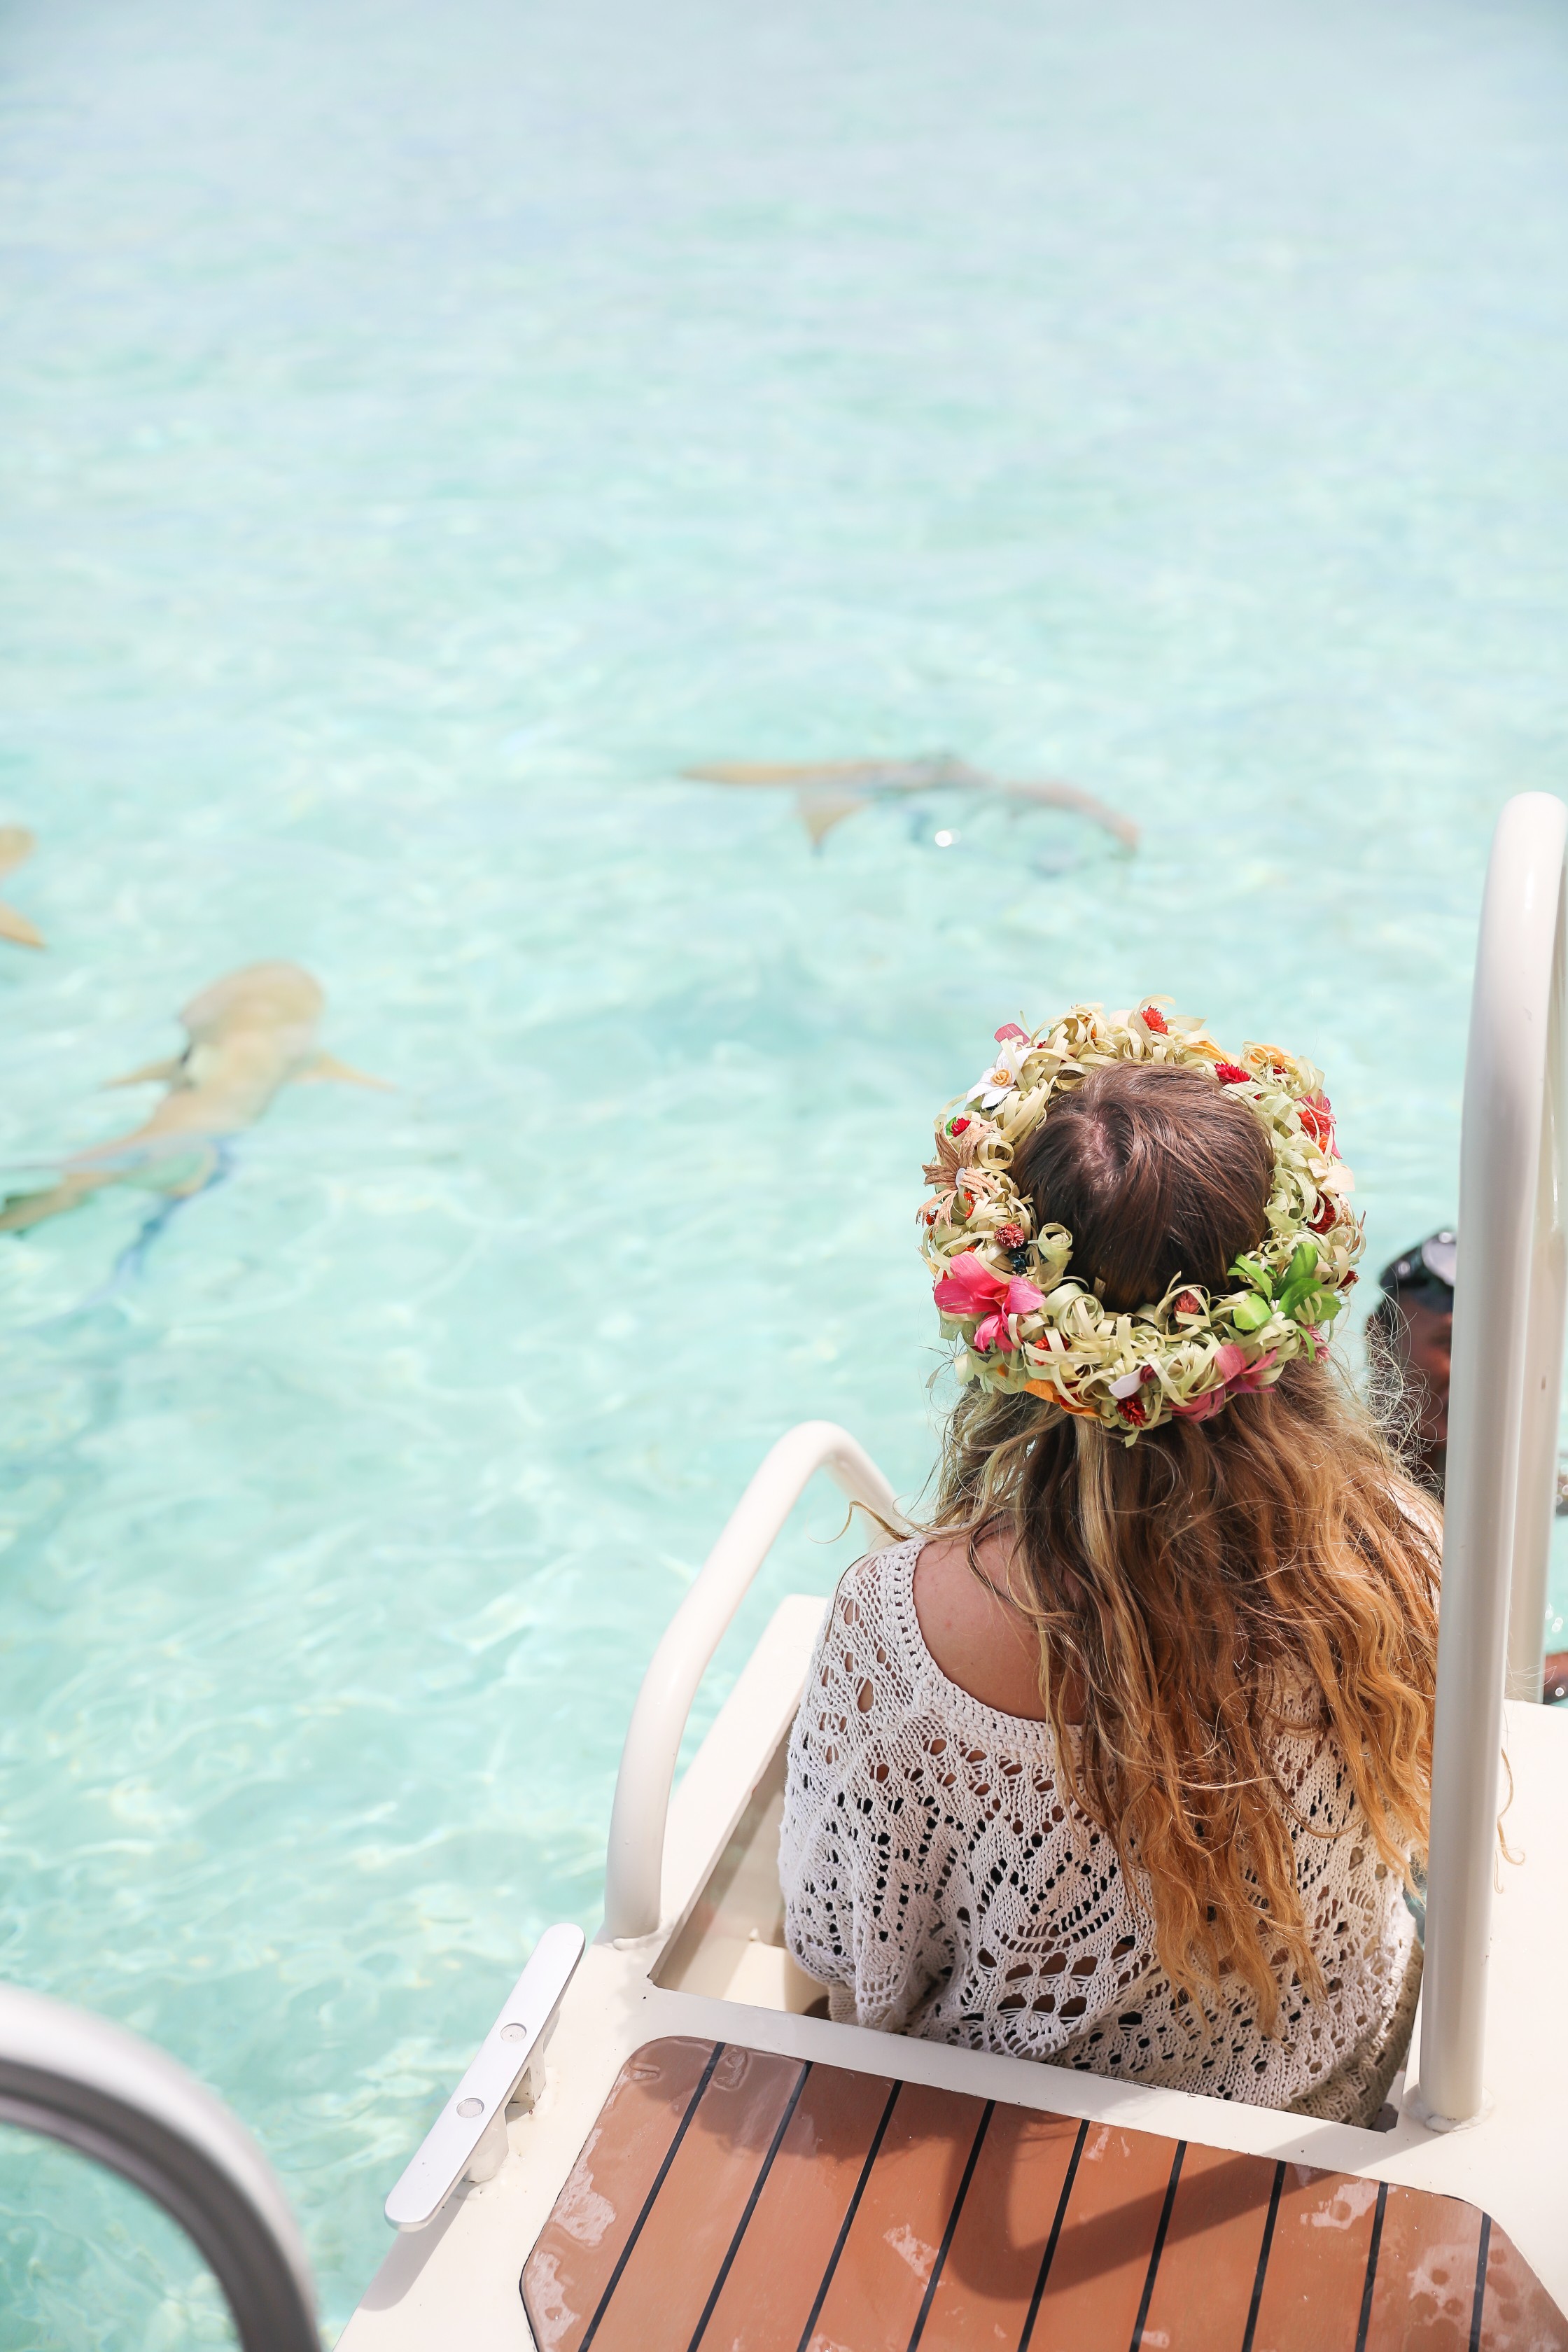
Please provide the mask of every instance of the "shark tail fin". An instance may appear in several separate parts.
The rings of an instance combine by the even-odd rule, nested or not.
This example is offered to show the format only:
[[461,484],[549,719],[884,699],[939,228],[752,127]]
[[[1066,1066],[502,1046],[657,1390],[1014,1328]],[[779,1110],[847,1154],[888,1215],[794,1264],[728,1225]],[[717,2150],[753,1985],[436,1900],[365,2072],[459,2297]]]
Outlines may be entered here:
[[42,950],[46,944],[43,935],[27,919],[4,902],[0,902],[0,936],[16,944]]
[[1137,823],[1092,795],[1072,786],[1054,782],[1005,783],[1000,787],[1006,798],[1074,812],[1102,826],[1129,851],[1138,848],[1142,831]]
[[182,1073],[183,1056],[172,1056],[142,1066],[132,1071],[104,1082],[105,1087],[121,1087],[145,1083],[161,1082],[173,1083]]
[[330,1053],[320,1051],[294,1075],[300,1082],[341,1082],[384,1091],[395,1090],[389,1082],[355,1069]]

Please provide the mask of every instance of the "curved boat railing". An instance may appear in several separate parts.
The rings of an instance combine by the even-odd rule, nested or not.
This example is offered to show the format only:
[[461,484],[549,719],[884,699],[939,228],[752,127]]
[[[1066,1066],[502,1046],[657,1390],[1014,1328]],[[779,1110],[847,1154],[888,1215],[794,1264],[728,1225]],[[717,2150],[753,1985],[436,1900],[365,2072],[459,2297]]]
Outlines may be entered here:
[[853,1438],[838,1425],[820,1421],[798,1424],[776,1442],[752,1479],[658,1646],[640,1689],[623,1750],[612,1811],[606,1865],[605,1923],[606,1934],[616,1942],[635,1941],[656,1933],[660,1926],[665,1833],[679,1749],[693,1699],[712,1654],[795,1504],[818,1468],[826,1468],[847,1497],[893,1530],[900,1525],[889,1483]]
[[244,2352],[320,2352],[311,2273],[293,2215],[270,2168],[243,2126],[216,2098],[166,2053],[106,2021],[18,1987],[0,1986],[0,2120],[60,2141],[121,2174],[157,2202],[183,2229],[201,2253],[226,2297]]
[[1433,2128],[1452,2128],[1482,2114],[1486,1986],[1498,1832],[1505,1663],[1512,1696],[1541,1699],[1549,1545],[1554,1501],[1564,1323],[1564,866],[1568,809],[1552,795],[1527,793],[1506,804],[1494,835],[1479,929],[1463,1097],[1457,1265],[1418,2103]]

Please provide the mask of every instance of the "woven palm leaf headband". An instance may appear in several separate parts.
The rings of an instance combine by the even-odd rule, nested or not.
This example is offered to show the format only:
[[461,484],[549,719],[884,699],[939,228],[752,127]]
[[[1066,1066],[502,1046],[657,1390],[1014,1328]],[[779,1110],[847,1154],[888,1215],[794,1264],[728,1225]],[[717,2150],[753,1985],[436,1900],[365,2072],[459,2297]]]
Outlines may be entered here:
[[[933,1193],[921,1209],[922,1245],[945,1335],[956,1341],[959,1375],[995,1390],[1029,1392],[1070,1412],[1092,1416],[1128,1443],[1173,1416],[1200,1420],[1217,1412],[1232,1396],[1270,1385],[1291,1358],[1320,1354],[1327,1329],[1342,1308],[1364,1244],[1362,1224],[1348,1204],[1354,1180],[1335,1151],[1333,1121],[1321,1071],[1274,1045],[1247,1044],[1240,1062],[1229,1062],[1195,1018],[1168,1013],[1152,999],[1129,1013],[1077,1004],[1049,1028],[1030,1033],[1013,1023],[995,1032],[996,1057],[981,1079],[937,1120],[935,1158],[923,1171]],[[1068,1276],[1073,1236],[1058,1223],[1034,1230],[1034,1211],[1011,1177],[1016,1155],[1061,1096],[1077,1088],[1094,1068],[1122,1062],[1204,1068],[1249,1105],[1268,1135],[1275,1160],[1265,1239],[1227,1270],[1235,1288],[1215,1293],[1179,1278],[1162,1297],[1124,1314],[1106,1307],[1091,1288]]]

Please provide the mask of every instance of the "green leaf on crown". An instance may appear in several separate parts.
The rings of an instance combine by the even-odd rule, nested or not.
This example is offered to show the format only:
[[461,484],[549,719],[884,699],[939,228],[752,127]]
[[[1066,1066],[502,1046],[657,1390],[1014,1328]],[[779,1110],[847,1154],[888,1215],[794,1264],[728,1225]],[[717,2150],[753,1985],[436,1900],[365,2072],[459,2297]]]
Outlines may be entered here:
[[1272,1300],[1273,1284],[1270,1275],[1258,1260],[1247,1255],[1237,1257],[1228,1270],[1230,1275],[1246,1282],[1266,1300]]

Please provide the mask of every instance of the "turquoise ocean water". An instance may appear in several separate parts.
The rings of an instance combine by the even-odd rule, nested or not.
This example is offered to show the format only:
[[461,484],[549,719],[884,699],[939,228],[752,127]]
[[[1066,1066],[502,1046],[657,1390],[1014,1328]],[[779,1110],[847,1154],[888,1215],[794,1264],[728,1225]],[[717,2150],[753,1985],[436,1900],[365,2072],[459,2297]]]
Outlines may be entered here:
[[[623,1721],[653,1642],[760,1453],[795,1418],[843,1419],[910,1491],[931,1463],[931,1324],[911,1225],[931,1110],[974,1075],[999,1021],[1152,992],[1324,1064],[1379,1261],[1453,1212],[1463,1028],[1485,844],[1503,798],[1568,776],[1568,20],[1547,0],[1140,0],[629,5],[629,0],[11,0],[0,16],[0,814],[39,838],[0,892],[47,933],[46,955],[0,945],[0,1150],[8,1181],[142,1115],[102,1082],[178,1046],[177,1007],[237,963],[291,957],[327,991],[323,1043],[391,1088],[291,1087],[236,1146],[229,1173],[115,1275],[151,1204],[122,1190],[0,1248],[0,1970],[150,2033],[221,2090],[261,2138],[302,2216],[335,2332],[382,2253],[381,2199],[544,1923],[594,1917]],[[133,2199],[11,2135],[0,2141],[0,2350],[222,2341],[211,2283]],[[1067,776],[1144,825],[1131,858],[1076,820],[932,802],[858,814],[814,853],[784,797],[680,782],[688,762],[943,751],[1008,774]],[[820,1496],[763,1576],[725,1671],[786,1590],[826,1587],[847,1551]]]

